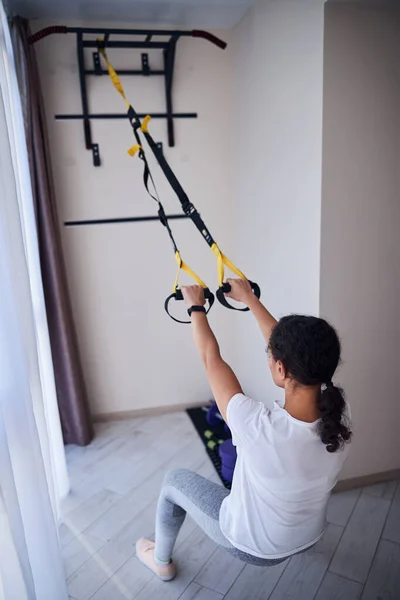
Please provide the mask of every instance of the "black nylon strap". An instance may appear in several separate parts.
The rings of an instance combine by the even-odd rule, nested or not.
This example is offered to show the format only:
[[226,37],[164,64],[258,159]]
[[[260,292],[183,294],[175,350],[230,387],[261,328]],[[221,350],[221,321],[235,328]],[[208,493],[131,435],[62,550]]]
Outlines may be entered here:
[[151,135],[147,132],[143,132],[146,139],[152,151],[164,174],[181,203],[182,207],[185,212],[191,204],[189,199],[186,193],[166,160],[162,151],[157,145]]
[[190,218],[202,235],[210,247],[215,243],[215,241],[194,205],[190,201],[187,195],[164,156],[164,155],[152,137],[148,132],[144,132],[145,138],[166,178],[180,201],[184,213]]
[[[159,198],[158,191],[147,160],[144,150],[142,149],[141,140],[138,131],[140,127],[140,120],[131,106],[128,112],[128,117],[132,126],[136,142],[140,147],[138,154],[144,165],[143,172],[143,180],[146,190],[151,198],[157,203],[159,208],[158,213],[159,219],[162,224],[167,230],[175,253],[179,251],[171,229],[168,222],[164,208]],[[150,182],[154,191],[154,195],[150,190],[149,182]]]
[[[158,213],[159,219],[162,225],[166,228],[173,246],[174,252],[178,252],[178,248],[168,221],[165,211],[164,207],[159,199],[157,189],[153,178],[146,158],[144,152],[140,149],[139,156],[144,163],[143,178],[144,184],[147,191],[150,197],[158,203],[159,208]],[[156,195],[155,197],[151,192],[149,188],[149,180],[150,180]]]
[[[166,159],[163,153],[148,131],[144,131],[143,134],[157,161],[165,176],[179,200],[185,214],[190,218],[202,235],[210,247],[215,243],[215,241],[194,205],[190,202],[189,198],[180,183]],[[128,117],[134,132],[137,143],[141,146],[138,130],[141,126],[140,119],[131,105],[128,110]],[[147,161],[143,151],[143,159],[151,176]]]

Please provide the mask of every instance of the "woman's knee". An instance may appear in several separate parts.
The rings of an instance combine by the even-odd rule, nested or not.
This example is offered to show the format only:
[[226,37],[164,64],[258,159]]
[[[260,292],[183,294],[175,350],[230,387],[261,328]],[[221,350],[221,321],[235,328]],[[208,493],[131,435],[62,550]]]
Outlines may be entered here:
[[177,469],[172,469],[167,472],[164,478],[164,487],[171,486],[180,489],[194,474],[193,472],[187,469],[181,468],[175,468]]

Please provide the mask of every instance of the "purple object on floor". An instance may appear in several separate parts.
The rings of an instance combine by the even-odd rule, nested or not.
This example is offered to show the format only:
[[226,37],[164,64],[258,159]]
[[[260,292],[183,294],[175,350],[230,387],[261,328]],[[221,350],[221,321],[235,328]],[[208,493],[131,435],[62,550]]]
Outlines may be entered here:
[[225,480],[231,482],[233,478],[233,474],[236,462],[237,456],[236,449],[232,442],[233,440],[229,439],[219,446],[219,453],[221,460],[221,473]]
[[[214,402],[209,408],[207,411],[206,417],[207,423],[211,426],[216,426],[223,422],[222,416],[220,414],[216,402]],[[224,427],[225,431],[229,436],[230,434],[230,430],[227,424],[224,421]]]
[[223,465],[221,467],[221,472],[222,478],[226,481],[230,483],[232,483],[233,479],[234,470],[228,468]]
[[218,408],[216,402],[214,402],[208,410],[206,415],[206,419],[209,425],[211,426],[215,426],[221,423],[222,417],[220,416]]

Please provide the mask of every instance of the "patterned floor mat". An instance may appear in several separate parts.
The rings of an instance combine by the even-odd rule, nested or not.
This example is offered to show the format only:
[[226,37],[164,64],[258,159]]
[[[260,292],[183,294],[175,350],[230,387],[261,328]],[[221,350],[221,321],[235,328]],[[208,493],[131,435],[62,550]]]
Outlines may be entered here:
[[[205,449],[217,472],[223,484],[227,489],[231,489],[231,483],[223,479],[221,472],[221,461],[218,452],[218,440],[225,440],[230,438],[230,435],[225,430],[223,422],[217,425],[212,427],[207,423],[206,414],[209,405],[199,408],[189,409],[186,411],[205,447]],[[212,435],[210,438],[210,432]]]

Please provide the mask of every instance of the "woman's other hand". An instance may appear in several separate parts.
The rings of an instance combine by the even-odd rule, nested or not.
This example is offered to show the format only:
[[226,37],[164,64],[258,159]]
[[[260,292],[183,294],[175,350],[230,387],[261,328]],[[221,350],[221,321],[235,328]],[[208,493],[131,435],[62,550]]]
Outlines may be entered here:
[[204,289],[200,286],[194,285],[192,286],[183,286],[181,289],[183,297],[186,303],[189,307],[196,306],[205,306],[205,300]]
[[231,292],[224,294],[228,297],[236,301],[241,303],[248,304],[251,299],[254,295],[250,284],[248,280],[244,279],[227,279],[227,283],[231,285]]

